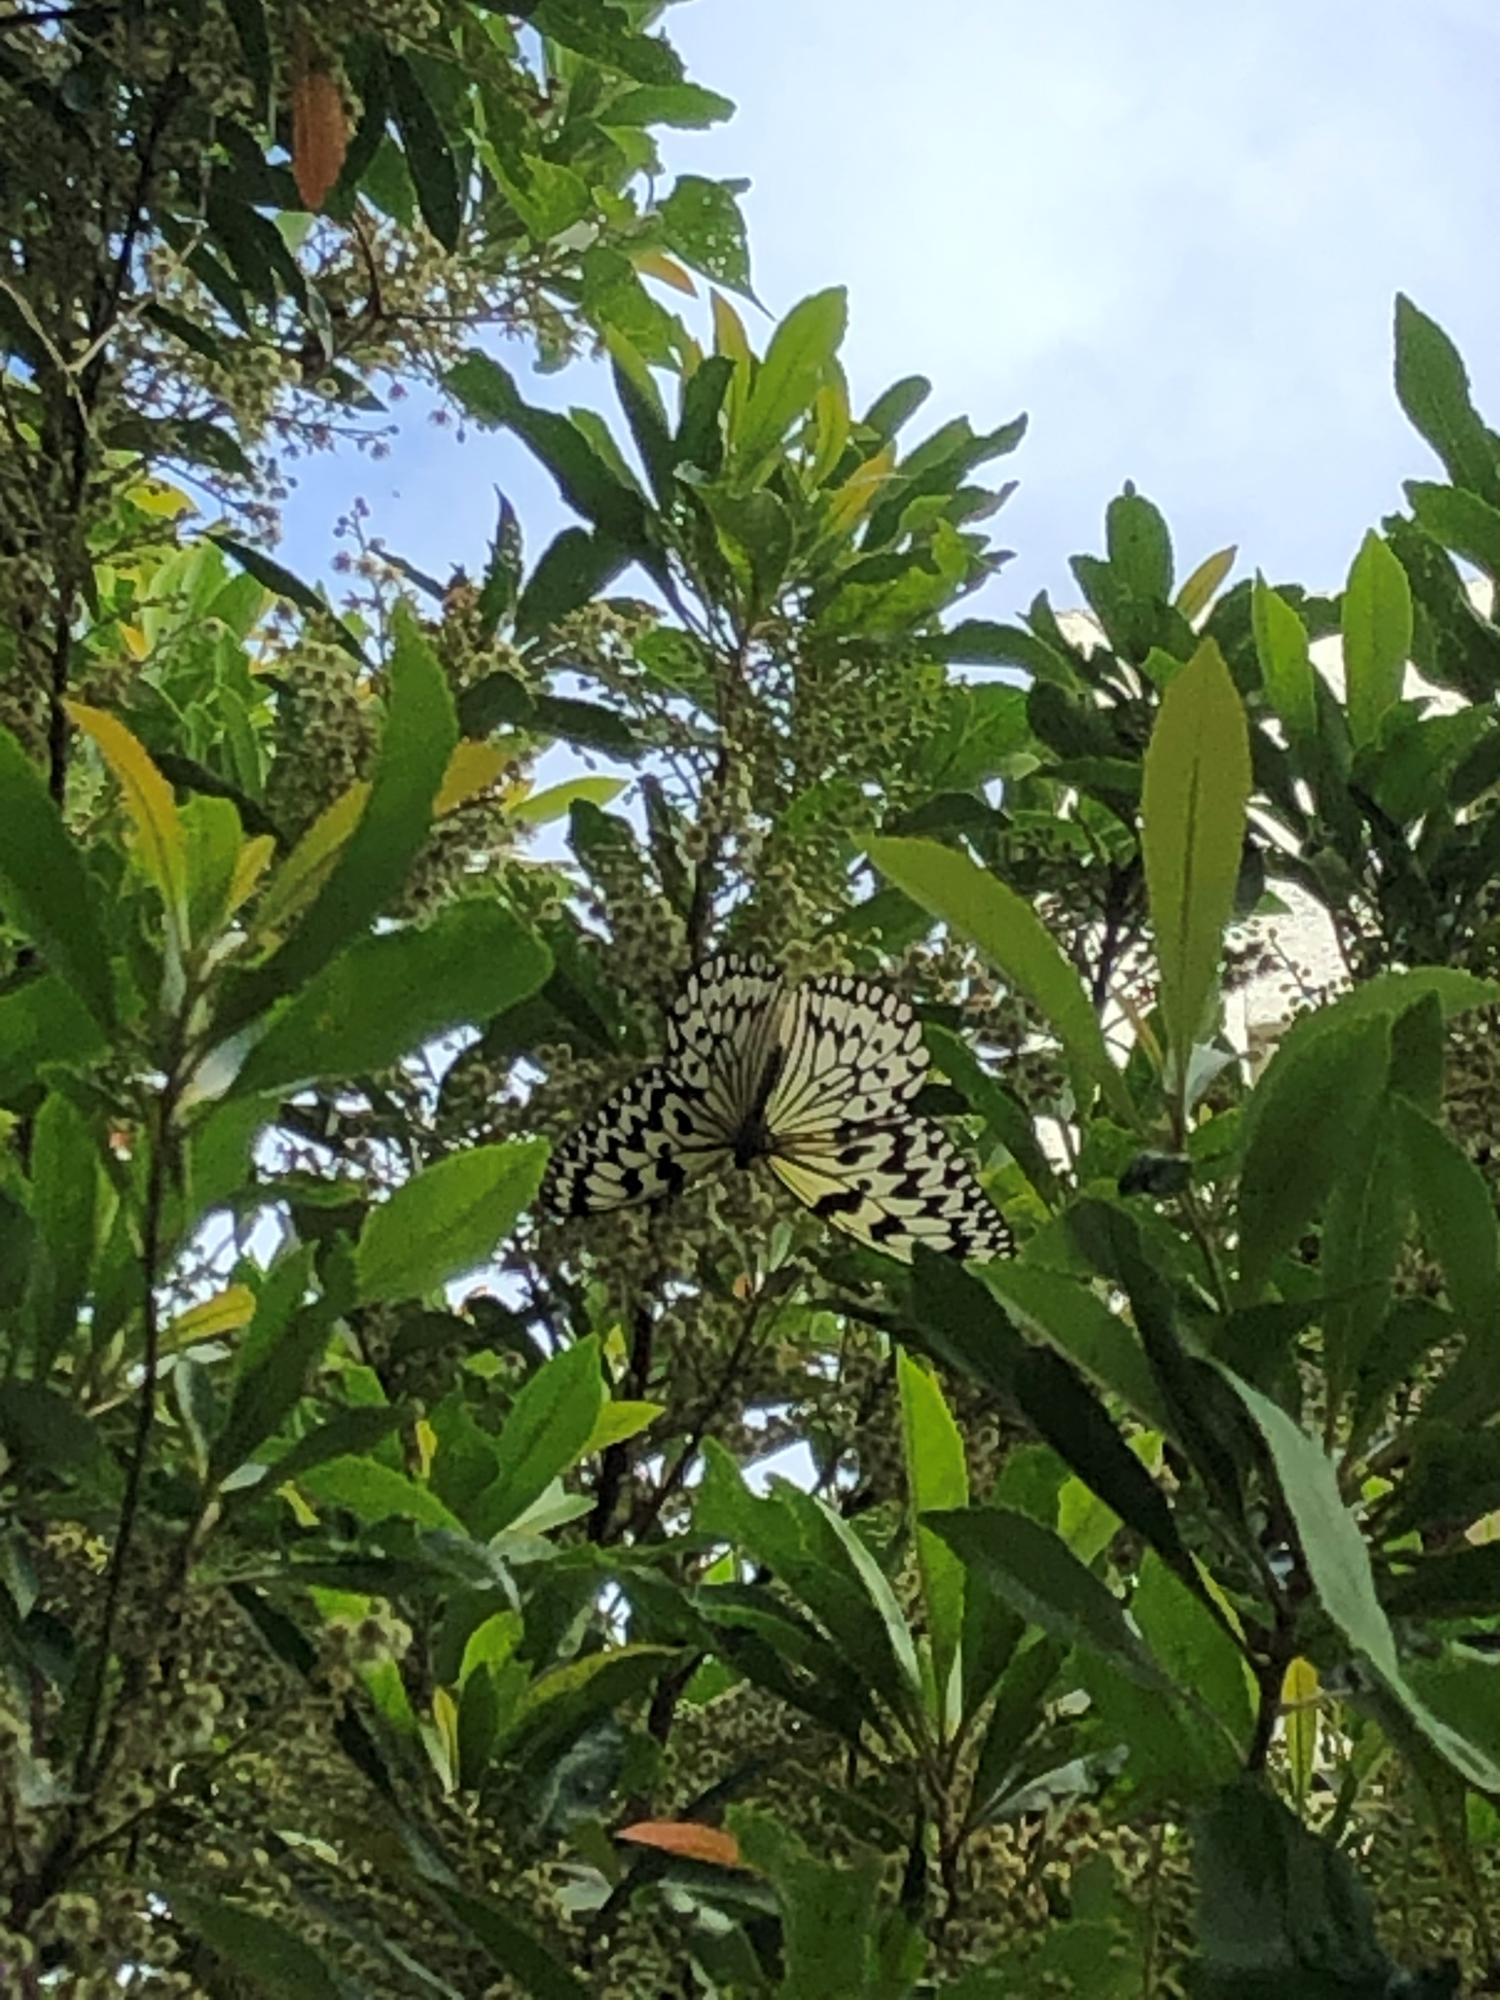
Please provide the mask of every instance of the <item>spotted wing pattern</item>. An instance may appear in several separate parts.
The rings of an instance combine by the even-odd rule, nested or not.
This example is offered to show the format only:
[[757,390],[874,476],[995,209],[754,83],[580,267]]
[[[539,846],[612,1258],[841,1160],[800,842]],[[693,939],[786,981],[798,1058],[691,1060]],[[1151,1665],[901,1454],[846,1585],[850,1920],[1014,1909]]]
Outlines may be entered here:
[[910,1262],[917,1245],[962,1258],[1011,1255],[1015,1246],[1009,1227],[982,1191],[969,1166],[940,1130],[927,1119],[910,1115],[902,1122],[885,1126],[849,1127],[829,1141],[800,1141],[793,1150],[772,1152],[768,1164],[790,1191],[814,1213],[837,1228],[904,1262]]
[[791,992],[782,1039],[783,1063],[765,1110],[766,1123],[776,1137],[832,1135],[847,1127],[887,1123],[901,1117],[925,1080],[929,1060],[915,1015],[906,1000],[861,978],[835,975],[808,981]]
[[829,975],[789,989],[765,961],[725,952],[694,969],[666,1018],[666,1056],[619,1092],[557,1150],[549,1176],[548,1205],[568,1215],[591,1213],[674,1195],[687,1181],[763,1151],[776,1175],[812,1212],[874,1247],[909,1262],[918,1243],[961,1257],[1011,1254],[1010,1232],[945,1134],[910,1109],[929,1064],[918,1022],[906,1000],[861,978]]
[[701,1093],[688,1091],[664,1065],[652,1065],[621,1089],[557,1148],[550,1164],[543,1199],[551,1211],[570,1216],[601,1212],[676,1194],[689,1180],[722,1169],[731,1159],[726,1126],[708,1111]]

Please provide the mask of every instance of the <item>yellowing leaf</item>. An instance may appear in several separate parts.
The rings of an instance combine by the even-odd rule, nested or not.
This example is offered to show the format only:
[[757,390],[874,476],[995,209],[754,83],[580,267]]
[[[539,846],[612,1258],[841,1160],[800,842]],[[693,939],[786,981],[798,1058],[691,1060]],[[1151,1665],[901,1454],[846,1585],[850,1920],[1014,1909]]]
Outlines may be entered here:
[[648,1427],[662,1412],[665,1406],[651,1401],[616,1400],[603,1402],[593,1428],[579,1455],[586,1456],[636,1435]]
[[1320,1681],[1316,1667],[1303,1657],[1291,1660],[1284,1677],[1281,1700],[1285,1716],[1286,1746],[1298,1808],[1304,1806],[1310,1789],[1317,1739],[1317,1721]]
[[317,894],[362,815],[371,788],[367,781],[356,781],[320,815],[290,854],[270,884],[257,920],[261,933],[276,933]]
[[731,360],[748,365],[751,358],[751,349],[743,321],[730,301],[716,289],[711,295],[711,308],[715,337],[715,352],[728,356]]
[[437,1435],[432,1425],[425,1417],[415,1424],[415,1439],[418,1457],[418,1479],[425,1483],[428,1479],[432,1462],[436,1454],[438,1443]]
[[243,843],[236,859],[228,896],[227,908],[230,915],[238,910],[252,893],[274,854],[275,842],[271,835],[258,835]]
[[487,790],[494,784],[511,761],[510,753],[503,747],[480,741],[464,740],[455,747],[433,803],[433,816],[442,816]]
[[606,778],[584,778],[560,783],[512,804],[507,800],[510,818],[521,824],[535,826],[563,817],[575,802],[588,802],[600,807],[608,806],[625,788],[625,781]]
[[831,496],[828,513],[829,529],[841,535],[847,534],[872,510],[886,481],[891,477],[896,461],[896,445],[891,440],[859,467]]
[[446,1689],[439,1687],[434,1689],[432,1700],[433,1719],[446,1768],[441,1771],[449,1788],[453,1786],[458,1766],[458,1706]]
[[185,923],[187,867],[183,833],[173,791],[142,744],[120,720],[104,711],[71,701],[65,705],[73,722],[95,743],[119,783],[135,832],[142,865],[161,891],[170,917],[181,936]]
[[654,277],[686,295],[697,297],[697,287],[686,270],[672,258],[659,250],[646,250],[636,254],[633,259],[636,270],[644,276]]
[[252,1317],[256,1306],[256,1294],[246,1284],[234,1284],[179,1315],[167,1330],[164,1343],[166,1351],[177,1351],[185,1347],[235,1330],[247,1324]]
[[294,1483],[289,1481],[277,1488],[279,1495],[287,1504],[297,1525],[305,1530],[318,1527],[318,1515],[304,1498]]
[[121,638],[126,650],[135,661],[143,661],[151,651],[149,638],[140,627],[132,624],[125,624],[120,627]]
[[125,497],[131,505],[146,513],[161,519],[175,519],[186,513],[196,511],[196,504],[187,494],[165,482],[153,479],[144,479],[131,484],[126,490]]
[[1231,569],[1237,556],[1237,545],[1231,545],[1206,557],[1181,585],[1174,601],[1175,607],[1190,623],[1206,610]]
[[743,1857],[737,1839],[727,1831],[691,1822],[655,1821],[639,1821],[619,1830],[616,1838],[711,1865],[747,1870],[751,1866]]

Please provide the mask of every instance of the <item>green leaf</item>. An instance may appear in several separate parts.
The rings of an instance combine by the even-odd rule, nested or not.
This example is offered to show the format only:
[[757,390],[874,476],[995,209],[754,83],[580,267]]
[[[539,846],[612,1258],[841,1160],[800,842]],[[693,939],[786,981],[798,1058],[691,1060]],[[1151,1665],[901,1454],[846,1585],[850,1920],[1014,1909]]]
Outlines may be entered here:
[[768,1815],[741,1807],[732,1811],[728,1820],[746,1861],[772,1879],[782,1913],[784,1974],[777,1991],[778,2000],[826,2000],[835,1993],[849,2000],[878,2000],[874,1923],[879,1907],[879,1857],[866,1852],[855,1865],[816,1858],[797,1834]]
[[403,1423],[403,1410],[387,1404],[354,1405],[311,1430],[267,1466],[263,1477],[255,1484],[234,1487],[224,1499],[231,1506],[274,1489],[288,1480],[295,1479],[334,1458],[363,1456]]
[[288,569],[261,551],[220,533],[209,533],[206,538],[232,557],[244,571],[278,596],[299,606],[330,626],[336,643],[362,665],[368,664],[362,646],[353,632],[320,595]]
[[34,1121],[31,1144],[32,1210],[35,1236],[26,1303],[32,1347],[32,1374],[42,1380],[77,1329],[79,1308],[86,1294],[92,1269],[99,1188],[99,1154],[89,1122],[67,1097],[57,1091],[48,1095]]
[[264,9],[264,0],[225,0],[226,10],[239,41],[247,70],[256,88],[258,113],[264,113],[269,106],[273,84],[273,66],[270,36]]
[[1374,740],[1384,713],[1400,698],[1407,660],[1411,651],[1413,620],[1411,591],[1404,568],[1387,543],[1371,530],[1366,536],[1350,572],[1343,598],[1342,617],[1343,656],[1346,679],[1346,705],[1352,742],[1356,748]]
[[433,1037],[463,1025],[479,1026],[541,988],[551,969],[550,955],[540,941],[500,904],[474,899],[447,908],[432,924],[359,939],[311,981],[274,1017],[266,1035],[253,1047],[232,1088],[240,1095],[282,1090],[321,1078],[352,1077],[386,1068]]
[[1171,1686],[1132,1630],[1122,1607],[1105,1585],[1078,1561],[1058,1535],[1017,1511],[1003,1508],[972,1508],[965,1511],[930,1514],[925,1523],[954,1549],[971,1572],[976,1571],[1024,1618],[1068,1645],[1078,1645],[1097,1653],[1127,1677],[1148,1688],[1165,1691]]
[[574,526],[562,530],[541,556],[518,601],[513,634],[518,645],[543,632],[594,597],[619,573],[629,558],[626,551],[605,537]]
[[1310,660],[1307,633],[1297,612],[1257,573],[1252,592],[1252,626],[1261,673],[1268,698],[1294,746],[1309,744],[1316,738],[1317,720],[1314,693],[1314,669]]
[[1010,1259],[991,1261],[978,1272],[978,1279],[1023,1327],[1049,1342],[1106,1391],[1116,1395],[1148,1425],[1169,1432],[1174,1429],[1145,1356],[1131,1327],[1109,1307],[1092,1287],[1076,1278]]
[[433,804],[457,739],[453,702],[441,669],[412,615],[400,606],[394,620],[395,641],[380,754],[371,791],[359,820],[311,907],[279,949],[231,990],[217,1024],[221,1035],[241,1025],[285,993],[301,986],[353,938],[362,934],[403,887],[412,862],[426,838]]
[[331,1331],[329,1308],[320,1300],[296,1313],[285,1330],[258,1362],[239,1376],[223,1428],[211,1445],[207,1483],[215,1486],[242,1463],[280,1426],[302,1397],[310,1375],[326,1351]]
[[508,7],[505,12],[528,16],[531,27],[538,33],[602,66],[643,84],[670,85],[682,82],[681,60],[665,40],[637,32],[627,7],[612,0],[534,0],[534,4]]
[[34,1084],[44,1063],[79,1068],[103,1054],[109,1045],[99,1026],[71,986],[61,977],[50,973],[30,979],[0,997],[0,1103]]
[[11,1380],[0,1397],[0,1436],[14,1458],[24,1467],[37,1470],[49,1480],[76,1478],[111,1495],[119,1491],[120,1472],[105,1444],[100,1428],[57,1391],[40,1383]]
[[1248,735],[1241,701],[1216,643],[1207,640],[1174,678],[1163,699],[1145,759],[1142,805],[1142,850],[1161,981],[1163,1011],[1180,1076],[1183,1080],[1217,980],[1224,928],[1232,912],[1243,847],[1251,775]]
[[82,858],[31,759],[11,732],[0,727],[0,912],[38,945],[53,972],[66,981],[100,1027],[108,1031],[114,1017],[114,997],[108,957],[95,917]]
[[975,944],[1018,990],[1033,1002],[1052,1026],[1080,1075],[1098,1085],[1121,1122],[1134,1127],[1138,1118],[1121,1075],[1110,1058],[1098,1020],[1077,975],[1026,899],[956,851],[925,840],[882,838],[868,843],[869,857],[887,878],[925,909]]
[[1427,1710],[1403,1677],[1390,1624],[1376,1594],[1367,1546],[1357,1521],[1342,1501],[1335,1462],[1276,1404],[1226,1369],[1221,1371],[1238,1394],[1265,1439],[1321,1606],[1358,1654],[1363,1654],[1389,1691],[1442,1757],[1482,1790],[1500,1789],[1500,1772],[1486,1756]]
[[847,292],[840,286],[811,295],[790,310],[774,334],[756,376],[742,418],[731,441],[737,481],[751,485],[763,474],[792,423],[806,413],[843,339],[847,321]]
[[435,1882],[433,1892],[470,1937],[478,1943],[492,1963],[511,1977],[532,2000],[588,2000],[588,1987],[535,1936],[492,1901],[479,1899],[453,1886]]
[[463,192],[454,155],[439,119],[413,65],[388,42],[384,46],[384,57],[395,119],[424,222],[442,247],[451,252],[457,249],[462,226]]
[[1191,1588],[1154,1551],[1148,1550],[1142,1559],[1131,1598],[1131,1615],[1154,1655],[1179,1686],[1196,1692],[1243,1754],[1253,1735],[1257,1697],[1254,1679],[1237,1645],[1208,1609],[1202,1592]]
[[546,1142],[532,1139],[474,1148],[444,1159],[413,1176],[367,1216],[355,1254],[361,1301],[371,1303],[417,1297],[484,1264],[537,1192],[547,1155]]
[[1441,458],[1454,484],[1500,504],[1500,476],[1494,443],[1471,402],[1468,379],[1461,357],[1449,337],[1405,296],[1398,294],[1395,309],[1395,381],[1398,398],[1408,418]]
[[1108,558],[1133,597],[1149,602],[1165,603],[1170,599],[1173,579],[1172,551],[1168,530],[1160,511],[1145,497],[1129,489],[1110,501],[1105,514]]
[[639,553],[645,545],[644,508],[639,495],[621,482],[576,424],[562,414],[526,404],[508,370],[479,350],[470,350],[447,372],[445,383],[472,416],[482,424],[512,428],[550,472],[567,503],[627,549]]
[[1399,1098],[1394,1105],[1397,1134],[1408,1164],[1413,1195],[1424,1238],[1443,1271],[1449,1298],[1461,1321],[1473,1328],[1491,1331],[1500,1323],[1500,1234],[1488,1183],[1448,1132],[1406,1100]]
[[916,1526],[917,1550],[940,1715],[943,1711],[962,1635],[964,1615],[963,1566],[951,1550],[923,1525],[919,1517],[932,1510],[967,1507],[969,1496],[963,1440],[934,1373],[899,1348],[897,1362],[908,1492]]
[[702,129],[731,117],[736,109],[733,101],[698,85],[683,82],[665,86],[641,86],[623,93],[609,102],[598,114],[600,123],[608,127],[646,127],[658,125],[692,129]]
[[1494,1616],[1500,1609],[1500,1542],[1459,1547],[1446,1553],[1415,1558],[1402,1555],[1412,1566],[1394,1575],[1382,1590],[1382,1601],[1390,1616],[1420,1620],[1435,1620]]
[[552,1357],[520,1388],[495,1446],[500,1473],[465,1511],[477,1537],[489,1539],[525,1512],[558,1476],[577,1462],[589,1445],[604,1398],[598,1338],[592,1335]]
[[304,1470],[297,1483],[308,1497],[346,1510],[370,1525],[394,1518],[413,1522],[420,1526],[462,1535],[464,1526],[430,1489],[377,1460],[365,1456],[342,1455]]
[[1335,1181],[1326,1216],[1321,1257],[1324,1284],[1331,1295],[1358,1294],[1328,1308],[1324,1317],[1324,1350],[1331,1393],[1337,1400],[1351,1385],[1360,1370],[1368,1342],[1376,1336],[1385,1317],[1393,1275],[1404,1238],[1409,1205],[1401,1148],[1398,1143],[1392,1103],[1381,1097],[1363,1127],[1352,1134],[1347,1160]]
[[692,174],[680,175],[659,208],[659,218],[666,244],[694,268],[721,283],[749,293],[751,280],[748,246],[743,217],[730,185]]
[[1278,1993],[1294,2000],[1439,2000],[1439,1989],[1422,1990],[1401,1977],[1378,1945],[1368,1895],[1344,1853],[1310,1832],[1258,1782],[1245,1776],[1227,1788],[1194,1828],[1194,1868],[1199,1890],[1196,1919],[1200,1966],[1194,1989],[1205,2000],[1269,2000]]
[[923,1036],[939,1069],[966,1098],[974,1111],[983,1119],[989,1135],[1006,1147],[1041,1199],[1050,1207],[1058,1205],[1059,1195],[1056,1178],[1035,1131],[1031,1116],[1017,1097],[986,1071],[965,1040],[944,1027],[928,1023]]
[[1427,482],[1407,481],[1403,487],[1418,523],[1444,547],[1474,563],[1491,578],[1500,577],[1500,508],[1461,488]]
[[1389,1018],[1378,1014],[1362,1020],[1345,1021],[1309,1042],[1286,1037],[1257,1084],[1244,1112],[1244,1160],[1239,1189],[1240,1279],[1252,1297],[1262,1289],[1276,1257],[1288,1247],[1317,1212],[1339,1174],[1352,1166],[1379,1093],[1384,1087],[1389,1061]]
[[334,2000],[350,1991],[312,1946],[272,1918],[219,1899],[199,1889],[169,1886],[163,1892],[174,1916],[216,1954],[226,1969],[270,2000]]

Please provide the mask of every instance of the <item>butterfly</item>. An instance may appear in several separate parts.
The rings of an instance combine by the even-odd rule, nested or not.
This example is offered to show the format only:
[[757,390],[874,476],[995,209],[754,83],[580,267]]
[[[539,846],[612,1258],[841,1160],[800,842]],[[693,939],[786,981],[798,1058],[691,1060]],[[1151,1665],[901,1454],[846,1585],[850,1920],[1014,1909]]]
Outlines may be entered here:
[[692,1181],[762,1161],[811,1212],[873,1247],[909,1263],[918,1244],[961,1257],[1009,1255],[1015,1246],[1007,1224],[983,1193],[968,1165],[937,1126],[911,1109],[930,1061],[913,1010],[903,998],[860,977],[830,974],[789,986],[765,960],[722,951],[693,970],[667,1015],[665,1059],[642,1070],[556,1149],[542,1197],[556,1214],[580,1216],[670,1197]]

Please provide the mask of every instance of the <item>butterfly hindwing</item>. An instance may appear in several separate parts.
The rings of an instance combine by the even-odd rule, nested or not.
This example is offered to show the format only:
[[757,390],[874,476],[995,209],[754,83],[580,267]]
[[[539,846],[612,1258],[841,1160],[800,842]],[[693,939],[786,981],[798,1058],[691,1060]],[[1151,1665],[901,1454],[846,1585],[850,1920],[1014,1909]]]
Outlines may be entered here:
[[888,1126],[847,1127],[827,1141],[801,1141],[784,1153],[773,1153],[768,1164],[791,1192],[820,1218],[886,1254],[909,1263],[919,1242],[937,1253],[977,1258],[1013,1254],[1014,1242],[1007,1225],[981,1189],[970,1167],[941,1131],[928,1120],[911,1115]]
[[707,1110],[699,1093],[689,1091],[667,1067],[654,1064],[624,1086],[555,1150],[548,1170],[547,1205],[562,1215],[582,1215],[641,1203],[675,1194],[690,1179],[723,1167],[730,1157],[723,1126]]

